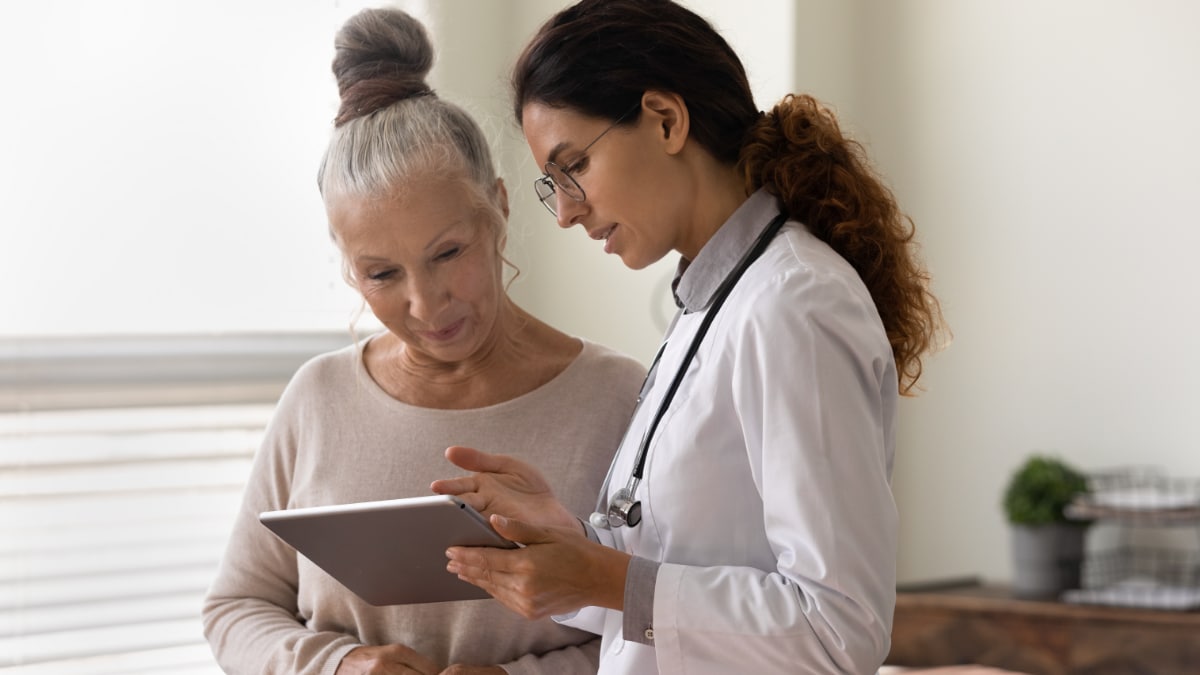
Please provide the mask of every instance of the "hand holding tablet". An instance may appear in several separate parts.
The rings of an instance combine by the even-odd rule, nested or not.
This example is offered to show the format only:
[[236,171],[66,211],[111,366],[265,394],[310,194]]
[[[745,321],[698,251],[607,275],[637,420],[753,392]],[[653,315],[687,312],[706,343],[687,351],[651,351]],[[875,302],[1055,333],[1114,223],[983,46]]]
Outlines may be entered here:
[[390,500],[270,511],[260,514],[260,522],[303,555],[367,602],[376,606],[487,598],[487,593],[447,572],[445,550],[452,546],[484,546],[516,548],[516,544],[498,535],[483,516],[457,497],[437,495]]

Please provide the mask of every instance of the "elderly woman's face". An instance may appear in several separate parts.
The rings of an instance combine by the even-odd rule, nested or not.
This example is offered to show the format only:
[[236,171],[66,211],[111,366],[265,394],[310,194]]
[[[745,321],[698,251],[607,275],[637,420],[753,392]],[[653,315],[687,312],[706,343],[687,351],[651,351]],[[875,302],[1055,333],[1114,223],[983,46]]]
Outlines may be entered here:
[[330,222],[358,288],[375,315],[390,331],[406,343],[412,356],[450,364],[472,358],[493,339],[504,297],[501,275],[501,261],[494,230],[483,213],[471,206],[466,189],[456,181],[430,180],[415,182],[399,197],[370,199],[346,198],[333,200],[327,206]]

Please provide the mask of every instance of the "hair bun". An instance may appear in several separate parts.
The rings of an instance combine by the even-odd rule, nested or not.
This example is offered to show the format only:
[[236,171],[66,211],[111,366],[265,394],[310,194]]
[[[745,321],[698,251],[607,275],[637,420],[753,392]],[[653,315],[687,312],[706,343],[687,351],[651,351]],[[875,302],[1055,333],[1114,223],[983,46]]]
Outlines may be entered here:
[[334,126],[339,126],[355,118],[370,114],[403,99],[433,94],[425,81],[433,63],[433,48],[426,29],[418,20],[398,9],[364,9],[347,20],[335,37],[335,55],[332,66],[342,100]]

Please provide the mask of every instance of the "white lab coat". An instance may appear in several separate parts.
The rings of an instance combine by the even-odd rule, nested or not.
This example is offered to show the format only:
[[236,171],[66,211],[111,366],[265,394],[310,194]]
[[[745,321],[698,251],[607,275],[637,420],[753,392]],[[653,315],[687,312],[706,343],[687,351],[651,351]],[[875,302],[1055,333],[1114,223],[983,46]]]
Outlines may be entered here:
[[[644,519],[638,527],[598,531],[603,543],[661,563],[653,599],[653,647],[622,639],[622,612],[586,607],[563,621],[603,635],[600,674],[873,673],[888,653],[894,602],[898,518],[890,487],[897,395],[895,362],[875,307],[859,277],[844,260],[797,223],[789,223],[737,285],[713,323],[655,436],[638,493]],[[608,495],[626,485],[642,437],[704,314],[697,312],[680,316],[667,340],[656,377],[615,460]],[[730,222],[749,220],[758,231],[777,213],[774,199],[760,191],[738,210]]]

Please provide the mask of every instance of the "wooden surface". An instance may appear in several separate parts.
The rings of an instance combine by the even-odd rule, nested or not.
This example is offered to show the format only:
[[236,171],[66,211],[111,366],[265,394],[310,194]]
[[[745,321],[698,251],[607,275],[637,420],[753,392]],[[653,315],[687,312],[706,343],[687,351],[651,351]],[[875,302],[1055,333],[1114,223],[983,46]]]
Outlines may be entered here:
[[898,593],[890,655],[886,663],[903,666],[928,667],[962,664],[979,664],[1035,675],[1195,675],[1200,673],[1200,613],[1119,608],[1016,599],[1003,587],[975,585]]

